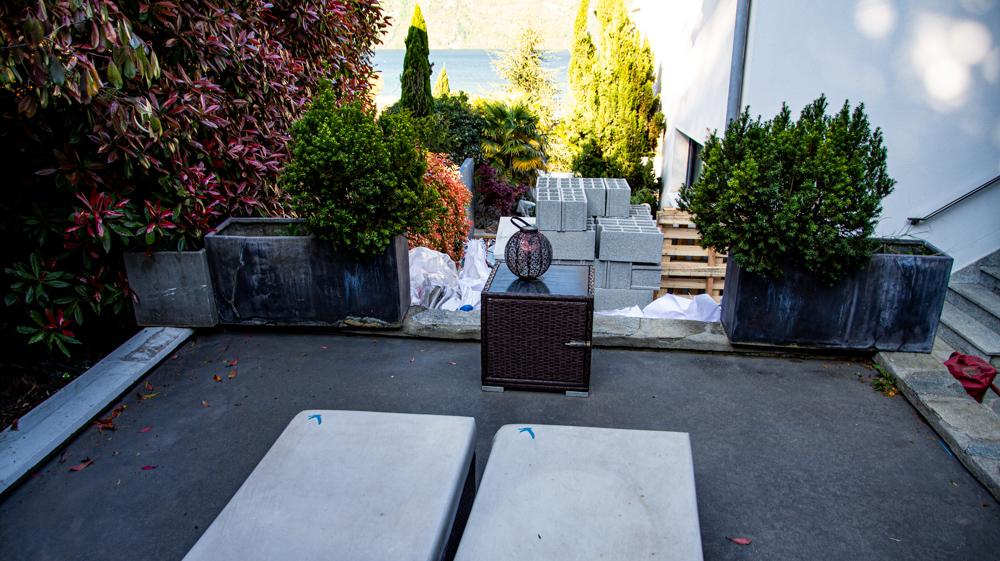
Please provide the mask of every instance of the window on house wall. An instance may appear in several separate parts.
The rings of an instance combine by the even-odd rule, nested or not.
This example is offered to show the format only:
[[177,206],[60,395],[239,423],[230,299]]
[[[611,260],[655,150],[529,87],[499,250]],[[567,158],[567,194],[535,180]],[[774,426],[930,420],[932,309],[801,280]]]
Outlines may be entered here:
[[691,185],[697,180],[700,175],[702,167],[702,145],[687,136],[688,143],[687,160],[685,179],[685,185]]

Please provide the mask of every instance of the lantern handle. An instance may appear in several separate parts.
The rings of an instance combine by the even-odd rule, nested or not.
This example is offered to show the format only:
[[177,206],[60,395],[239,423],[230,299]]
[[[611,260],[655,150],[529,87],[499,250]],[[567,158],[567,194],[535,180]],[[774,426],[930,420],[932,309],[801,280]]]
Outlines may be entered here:
[[[523,217],[519,216],[515,216],[511,218],[512,225],[513,223],[520,231],[529,233],[538,231],[538,228],[534,225],[527,222]],[[520,222],[520,225],[517,223]]]

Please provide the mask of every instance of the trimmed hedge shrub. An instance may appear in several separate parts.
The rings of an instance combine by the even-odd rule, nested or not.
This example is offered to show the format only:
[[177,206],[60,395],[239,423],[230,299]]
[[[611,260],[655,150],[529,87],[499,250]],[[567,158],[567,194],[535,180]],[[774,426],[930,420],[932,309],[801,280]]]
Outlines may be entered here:
[[292,210],[303,218],[314,235],[355,254],[374,254],[383,251],[396,235],[406,233],[427,234],[429,222],[440,212],[441,203],[434,186],[423,180],[427,166],[408,112],[402,111],[375,119],[374,113],[355,101],[338,107],[338,98],[328,85],[323,84],[307,111],[291,128],[290,159],[281,176],[280,184],[290,197]]
[[793,120],[786,104],[772,121],[750,120],[749,108],[729,125],[724,139],[712,133],[704,147],[702,174],[695,184],[681,188],[680,208],[692,212],[704,244],[730,254],[747,271],[770,277],[780,277],[785,266],[803,267],[831,284],[869,258],[877,245],[871,238],[881,213],[881,200],[891,192],[895,181],[888,176],[881,129],[872,131],[862,103],[852,110],[847,101],[836,115],[826,115],[827,101],[823,95],[803,109],[798,120]]

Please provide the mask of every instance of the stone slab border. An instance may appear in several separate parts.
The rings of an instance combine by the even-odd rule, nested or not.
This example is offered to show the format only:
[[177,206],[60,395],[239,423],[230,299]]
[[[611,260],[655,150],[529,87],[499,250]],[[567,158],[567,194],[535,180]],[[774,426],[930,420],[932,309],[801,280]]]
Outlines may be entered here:
[[0,433],[0,496],[59,448],[71,437],[87,425],[109,405],[130,389],[137,381],[171,353],[194,333],[193,329],[181,328],[155,327],[142,330],[88,370],[19,419],[18,430],[14,431],[9,428]]
[[991,409],[968,396],[962,387],[950,374],[939,359],[932,354],[880,352],[876,355],[875,361],[894,377],[898,388],[938,434],[959,461],[985,486],[994,497],[1000,500],[1000,418]]

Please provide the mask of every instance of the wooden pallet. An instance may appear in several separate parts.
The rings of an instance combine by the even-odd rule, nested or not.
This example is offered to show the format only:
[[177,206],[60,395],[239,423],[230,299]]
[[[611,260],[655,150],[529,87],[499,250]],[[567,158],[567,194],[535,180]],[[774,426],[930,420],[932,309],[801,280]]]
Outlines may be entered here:
[[664,235],[661,281],[658,296],[667,293],[688,296],[700,294],[708,294],[718,302],[723,294],[726,264],[726,255],[717,253],[711,248],[704,248],[699,244],[700,235],[691,219],[690,214],[676,209],[663,209],[658,214],[658,223]]

